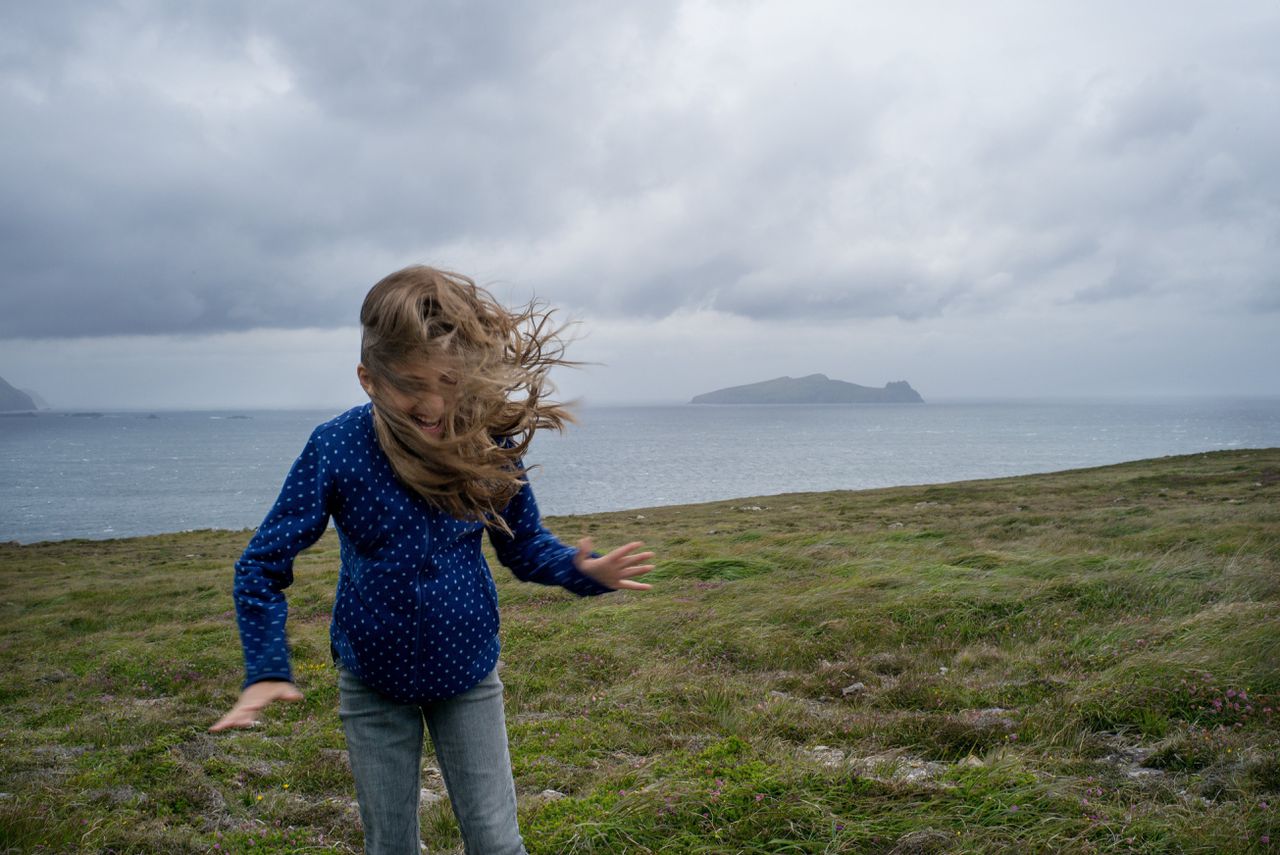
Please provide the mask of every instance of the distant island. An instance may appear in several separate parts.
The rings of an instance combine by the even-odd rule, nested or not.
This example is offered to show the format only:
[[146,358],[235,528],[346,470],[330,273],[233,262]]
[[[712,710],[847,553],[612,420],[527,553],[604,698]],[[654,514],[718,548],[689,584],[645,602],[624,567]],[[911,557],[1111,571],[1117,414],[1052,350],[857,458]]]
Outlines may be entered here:
[[14,387],[0,377],[0,412],[33,411],[37,409],[37,405],[30,395]]
[[799,378],[783,377],[756,383],[726,388],[695,396],[690,403],[697,404],[808,404],[831,403],[925,403],[920,395],[905,381],[888,382],[883,388],[867,387],[843,381],[830,379],[821,373]]

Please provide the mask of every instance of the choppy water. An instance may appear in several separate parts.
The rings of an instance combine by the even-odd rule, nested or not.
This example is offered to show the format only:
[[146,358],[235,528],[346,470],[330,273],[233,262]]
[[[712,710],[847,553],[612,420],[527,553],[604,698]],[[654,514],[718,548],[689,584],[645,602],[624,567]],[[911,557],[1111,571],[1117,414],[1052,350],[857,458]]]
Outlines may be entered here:
[[[565,436],[540,436],[527,462],[543,464],[532,482],[544,514],[572,514],[790,492],[929,483],[1050,471],[1207,450],[1280,446],[1280,399],[1118,402],[951,402],[920,405],[686,406],[588,408]],[[0,418],[0,540],[35,541],[74,538],[107,538],[205,528],[256,527],[273,502],[285,474],[315,425],[337,414],[333,411],[229,411],[219,412],[107,413],[95,418],[56,413]]]

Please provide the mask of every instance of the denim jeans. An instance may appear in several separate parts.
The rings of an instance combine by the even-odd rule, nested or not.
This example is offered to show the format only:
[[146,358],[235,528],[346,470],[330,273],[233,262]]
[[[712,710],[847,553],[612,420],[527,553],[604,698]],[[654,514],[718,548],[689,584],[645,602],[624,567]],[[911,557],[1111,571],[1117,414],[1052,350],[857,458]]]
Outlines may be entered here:
[[421,767],[425,722],[468,855],[526,855],[518,827],[515,795],[503,710],[503,688],[496,669],[473,688],[453,698],[421,705],[398,703],[367,687],[346,668],[339,665],[339,716],[344,728],[364,831],[366,855],[420,855],[419,818]]

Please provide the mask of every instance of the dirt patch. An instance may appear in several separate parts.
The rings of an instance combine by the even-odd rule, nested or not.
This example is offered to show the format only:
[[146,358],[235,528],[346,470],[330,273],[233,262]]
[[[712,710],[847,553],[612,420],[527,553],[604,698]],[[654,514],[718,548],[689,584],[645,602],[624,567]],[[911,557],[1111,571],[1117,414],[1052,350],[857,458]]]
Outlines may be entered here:
[[951,838],[944,832],[931,829],[926,829],[909,833],[901,837],[890,851],[890,855],[933,855],[950,851],[951,843]]
[[112,806],[142,804],[149,801],[149,796],[129,785],[116,787],[93,789],[85,792],[86,797],[93,801],[103,802]]
[[350,762],[348,750],[343,749],[321,749],[319,753],[321,757],[328,763],[350,770]]
[[89,745],[78,746],[48,745],[46,746],[38,746],[33,749],[33,754],[38,757],[64,762],[75,758],[92,750],[97,746]]
[[981,728],[999,728],[1010,730],[1016,727],[1015,710],[996,707],[991,708],[967,710],[960,711],[957,715],[961,720],[970,725]]
[[192,763],[199,764],[208,759],[220,754],[220,743],[212,736],[201,734],[190,740],[185,741],[175,746],[174,749],[182,759]]

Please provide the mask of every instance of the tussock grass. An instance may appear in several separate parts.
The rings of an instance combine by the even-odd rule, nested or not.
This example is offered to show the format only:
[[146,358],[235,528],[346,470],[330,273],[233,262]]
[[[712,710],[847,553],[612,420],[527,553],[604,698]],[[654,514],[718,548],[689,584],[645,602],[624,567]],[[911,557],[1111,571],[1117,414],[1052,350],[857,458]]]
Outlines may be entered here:
[[[794,494],[548,520],[566,540],[589,533],[604,545],[640,537],[660,552],[656,591],[586,599],[516,582],[499,569],[509,732],[526,842],[532,853],[1263,852],[1280,827],[1280,449],[1190,455],[1047,475],[857,492]],[[327,625],[339,567],[333,532],[297,559],[289,630],[302,702],[272,709],[263,728],[211,736],[206,730],[237,696],[242,664],[230,597],[231,568],[249,533],[209,531],[122,540],[0,545],[0,648],[7,679],[0,684],[0,852],[360,852],[362,839],[337,708],[336,676],[328,658]],[[457,828],[444,801],[422,808],[423,837],[432,851],[459,852]],[[428,752],[423,785],[441,789]]]

